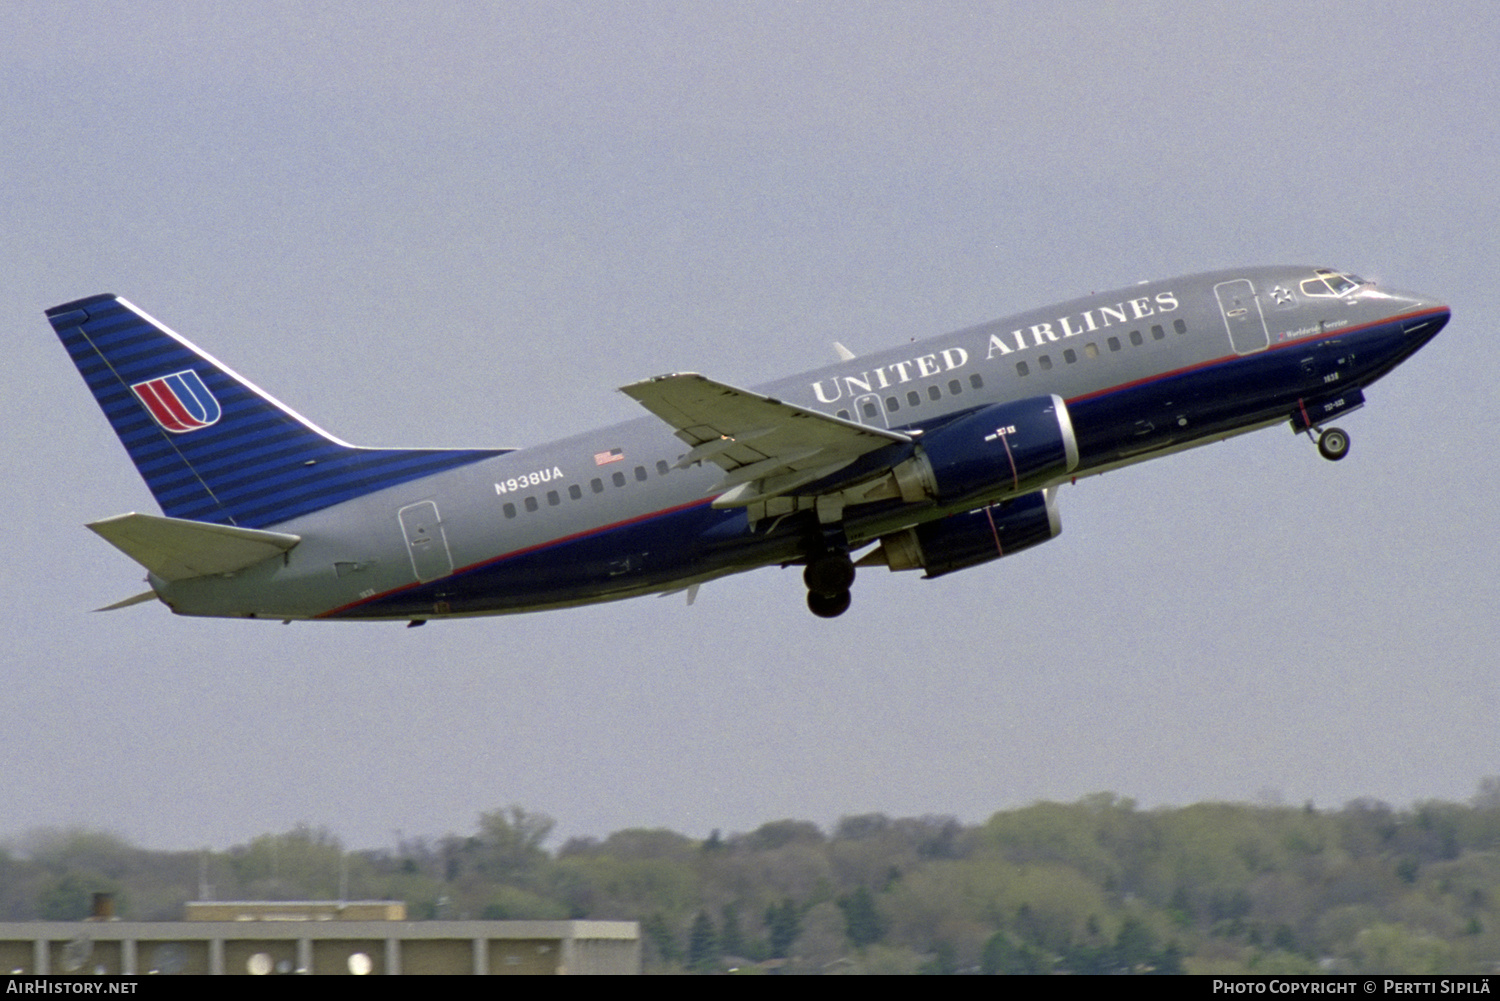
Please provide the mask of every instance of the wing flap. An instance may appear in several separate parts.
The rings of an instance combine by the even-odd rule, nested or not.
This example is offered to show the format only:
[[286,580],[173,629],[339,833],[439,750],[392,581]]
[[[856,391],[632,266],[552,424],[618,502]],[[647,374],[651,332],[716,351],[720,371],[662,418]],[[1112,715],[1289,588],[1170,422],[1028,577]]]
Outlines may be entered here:
[[[718,489],[731,492],[720,498],[727,505],[750,502],[731,499],[730,495],[763,498],[778,495],[832,473],[868,453],[913,439],[903,433],[861,425],[690,373],[678,373],[658,377],[622,387],[622,391],[673,427],[675,435],[692,447],[680,464],[711,460],[727,473]],[[735,490],[753,481],[763,485],[759,490]]]
[[173,581],[238,571],[287,552],[301,541],[301,537],[291,534],[141,514],[132,512],[88,524],[89,528],[157,576]]

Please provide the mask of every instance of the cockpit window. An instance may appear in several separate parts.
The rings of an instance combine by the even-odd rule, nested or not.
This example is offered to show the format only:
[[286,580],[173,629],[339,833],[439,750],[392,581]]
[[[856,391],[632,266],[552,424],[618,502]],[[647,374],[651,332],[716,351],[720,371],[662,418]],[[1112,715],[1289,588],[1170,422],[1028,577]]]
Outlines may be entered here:
[[1355,275],[1337,272],[1327,269],[1315,269],[1317,277],[1304,280],[1300,286],[1303,294],[1312,297],[1335,297],[1342,296],[1366,283],[1363,279]]

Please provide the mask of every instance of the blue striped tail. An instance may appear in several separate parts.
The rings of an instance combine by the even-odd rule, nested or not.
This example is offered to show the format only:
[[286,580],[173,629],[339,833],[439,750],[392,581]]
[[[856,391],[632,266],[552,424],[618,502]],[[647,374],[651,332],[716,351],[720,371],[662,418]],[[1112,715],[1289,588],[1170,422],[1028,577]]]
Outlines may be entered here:
[[254,528],[276,524],[365,494],[505,453],[510,450],[371,449],[351,446],[328,435],[125,300],[106,293],[48,309],[49,320],[162,509],[169,517]]

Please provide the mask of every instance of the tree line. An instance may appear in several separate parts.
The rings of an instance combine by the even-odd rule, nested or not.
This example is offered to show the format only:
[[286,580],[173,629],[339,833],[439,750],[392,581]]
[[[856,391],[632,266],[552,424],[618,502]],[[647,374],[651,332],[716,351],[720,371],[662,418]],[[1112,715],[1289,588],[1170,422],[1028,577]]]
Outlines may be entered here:
[[893,818],[878,813],[844,817],[827,831],[805,820],[776,820],[749,831],[696,839],[665,829],[627,829],[600,838],[578,837],[550,849],[553,819],[516,805],[481,814],[472,834],[405,838],[389,848],[347,851],[331,831],[306,827],[258,837],[224,851],[154,852],[97,830],[45,830],[16,839],[0,850],[0,920],[77,920],[88,915],[94,893],[112,893],[119,918],[175,921],[191,899],[384,899],[404,901],[412,919],[619,919],[640,921],[647,972],[952,973],[1491,973],[1500,968],[1500,779],[1486,779],[1470,803],[1424,802],[1402,810],[1371,800],[1355,800],[1337,810],[1218,802],[1147,810],[1111,793],[1002,811],[974,826],[943,816]]

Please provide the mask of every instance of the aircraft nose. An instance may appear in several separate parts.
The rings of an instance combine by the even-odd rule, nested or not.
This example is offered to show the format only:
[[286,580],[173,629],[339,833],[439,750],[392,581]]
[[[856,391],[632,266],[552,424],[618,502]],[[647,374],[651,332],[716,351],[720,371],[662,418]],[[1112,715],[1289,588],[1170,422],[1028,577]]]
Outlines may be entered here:
[[1383,286],[1375,286],[1374,298],[1386,300],[1391,317],[1402,316],[1404,328],[1410,334],[1420,333],[1430,336],[1438,332],[1450,319],[1451,311],[1448,305],[1437,297]]
[[1409,337],[1418,338],[1424,343],[1442,329],[1451,317],[1451,309],[1447,304],[1434,297],[1417,294],[1402,294],[1410,304],[1406,311],[1407,317],[1403,323],[1403,330]]

